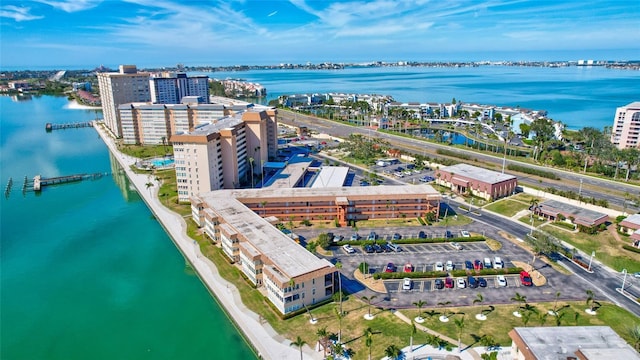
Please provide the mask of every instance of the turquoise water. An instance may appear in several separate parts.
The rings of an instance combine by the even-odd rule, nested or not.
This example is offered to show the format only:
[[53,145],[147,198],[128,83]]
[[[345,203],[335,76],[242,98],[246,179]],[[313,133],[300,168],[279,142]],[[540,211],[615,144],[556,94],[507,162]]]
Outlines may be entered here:
[[238,78],[259,83],[267,88],[268,95],[267,100],[283,95],[299,93],[326,93],[331,92],[377,94],[392,95],[396,101],[410,102],[450,102],[453,98],[469,103],[509,106],[548,111],[549,117],[567,124],[569,128],[578,129],[587,126],[599,128],[612,125],[616,108],[640,99],[640,71],[615,70],[598,67],[575,67],[557,68],[501,66],[484,66],[472,68],[430,68],[408,67],[354,68],[340,70],[260,70],[241,72],[226,72],[204,73],[210,77],[219,79]]
[[174,164],[174,159],[154,159],[150,162],[156,167],[162,167],[172,165]]
[[[10,176],[15,183],[9,197],[1,199],[0,256],[0,312],[0,359],[177,359],[204,358],[249,359],[255,356],[135,192],[131,191],[127,181],[110,157],[106,147],[92,128],[63,130],[45,133],[45,122],[71,122],[95,119],[94,111],[65,110],[66,98],[43,97],[18,103],[7,97],[0,97],[1,124],[0,139],[0,171],[3,190]],[[40,196],[30,192],[22,196],[22,177],[40,174],[45,177],[95,172],[115,173],[103,178],[45,188]]]

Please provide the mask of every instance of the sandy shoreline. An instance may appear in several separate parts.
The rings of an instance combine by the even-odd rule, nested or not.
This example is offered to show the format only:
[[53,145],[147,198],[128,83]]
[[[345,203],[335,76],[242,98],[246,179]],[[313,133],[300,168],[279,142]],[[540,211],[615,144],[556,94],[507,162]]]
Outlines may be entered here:
[[76,100],[69,100],[67,104],[65,107],[66,109],[81,110],[102,110],[102,106],[90,106],[78,103]]
[[[186,226],[185,219],[165,208],[160,202],[157,196],[159,184],[153,180],[153,186],[148,189],[146,185],[149,181],[147,174],[136,174],[131,171],[130,167],[137,159],[118,152],[113,140],[99,124],[94,127],[113,155],[124,169],[127,175],[148,207],[154,214],[180,251],[191,264],[203,282],[239,328],[261,358],[268,359],[287,359],[296,360],[300,358],[300,353],[297,347],[290,346],[291,341],[276,333],[270,325],[261,323],[257,314],[252,312],[243,305],[238,292],[234,285],[221,278],[215,265],[200,253],[200,249],[195,242],[186,235]],[[302,348],[305,359],[322,359],[322,353],[314,351],[308,344]]]

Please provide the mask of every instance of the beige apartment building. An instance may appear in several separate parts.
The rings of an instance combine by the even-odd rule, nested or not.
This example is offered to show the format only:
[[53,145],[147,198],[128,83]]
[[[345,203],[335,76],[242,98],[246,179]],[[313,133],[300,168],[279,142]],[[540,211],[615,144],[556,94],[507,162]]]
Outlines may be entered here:
[[221,189],[234,189],[251,178],[251,171],[255,175],[261,173],[261,164],[269,159],[271,149],[277,149],[277,139],[270,139],[268,129],[270,125],[277,127],[276,111],[270,110],[248,110],[220,119],[213,123],[195,127],[192,131],[171,135],[170,140],[173,146],[179,201],[189,202],[190,198],[199,194]]
[[334,266],[326,260],[318,258],[274,226],[279,221],[299,220],[303,219],[318,220],[338,219],[343,224],[348,219],[387,218],[401,218],[403,213],[410,217],[423,216],[428,212],[438,212],[440,194],[429,185],[412,186],[343,187],[333,188],[243,189],[214,191],[191,197],[192,218],[209,238],[220,245],[224,253],[237,264],[250,281],[262,291],[276,308],[284,315],[308,305],[312,305],[330,298],[338,289],[338,274]]
[[117,137],[122,137],[122,132],[118,109],[120,105],[133,102],[149,102],[151,99],[149,84],[150,74],[138,72],[135,65],[120,65],[119,72],[105,73],[97,73],[104,120],[106,127]]
[[611,141],[618,149],[633,148],[640,148],[640,101],[636,101],[622,107],[617,108],[612,129]]

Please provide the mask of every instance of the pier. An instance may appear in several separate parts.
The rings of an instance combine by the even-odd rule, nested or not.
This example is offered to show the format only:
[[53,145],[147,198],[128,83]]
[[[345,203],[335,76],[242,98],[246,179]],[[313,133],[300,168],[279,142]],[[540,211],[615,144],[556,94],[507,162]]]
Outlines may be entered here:
[[58,130],[67,129],[78,128],[93,127],[93,122],[91,121],[87,121],[87,122],[65,123],[56,124],[54,123],[46,123],[45,128],[46,132],[50,132],[54,130]]
[[41,175],[36,175],[33,179],[33,190],[37,192],[43,190],[41,189],[45,186],[81,181],[88,179],[97,179],[110,174],[108,173],[94,173],[92,174],[78,174],[58,177],[48,178],[42,178]]

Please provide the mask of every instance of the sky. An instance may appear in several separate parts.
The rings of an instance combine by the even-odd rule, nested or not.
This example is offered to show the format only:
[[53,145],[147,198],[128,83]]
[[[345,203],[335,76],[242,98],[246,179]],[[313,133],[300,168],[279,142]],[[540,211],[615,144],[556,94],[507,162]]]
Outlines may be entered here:
[[450,61],[517,60],[542,61],[590,59],[601,60],[640,60],[640,0],[390,0],[353,1],[311,0],[241,0],[237,1],[143,0],[1,0],[0,5],[0,70],[71,67],[88,69],[103,65],[116,68],[118,64],[136,64],[140,67],[174,66],[179,63],[189,66],[210,65],[269,65],[285,63],[360,63],[374,61]]

